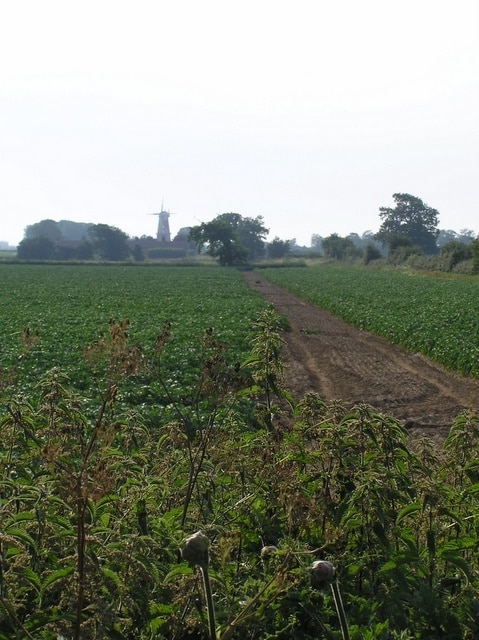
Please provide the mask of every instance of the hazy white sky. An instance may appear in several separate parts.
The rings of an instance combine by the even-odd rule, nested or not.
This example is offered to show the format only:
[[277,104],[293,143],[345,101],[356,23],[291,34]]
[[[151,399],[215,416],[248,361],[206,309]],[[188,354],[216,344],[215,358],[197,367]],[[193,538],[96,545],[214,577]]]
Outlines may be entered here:
[[165,208],[176,214],[170,218],[171,233],[230,211],[253,217],[262,215],[271,235],[309,245],[313,232],[323,236],[379,229],[379,206],[393,206],[392,193],[411,192],[439,211],[439,228],[479,232],[479,3],[475,0],[286,0],[134,0],[82,0],[0,0],[0,239],[18,244],[27,225],[47,219],[111,224],[131,235],[156,235],[157,219],[146,214]]

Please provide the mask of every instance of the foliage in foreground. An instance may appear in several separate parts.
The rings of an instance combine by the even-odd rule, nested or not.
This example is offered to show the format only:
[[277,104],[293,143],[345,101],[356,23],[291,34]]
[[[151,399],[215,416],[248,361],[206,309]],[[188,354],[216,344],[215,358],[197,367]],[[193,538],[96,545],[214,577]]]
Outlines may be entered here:
[[331,593],[311,589],[310,567],[318,558],[330,561],[336,566],[351,638],[473,638],[479,635],[478,569],[479,417],[471,412],[458,416],[440,452],[424,441],[411,448],[404,429],[393,419],[361,404],[349,410],[337,403],[326,404],[314,393],[294,402],[284,390],[279,320],[272,311],[261,313],[251,335],[249,357],[240,365],[230,365],[224,348],[209,329],[194,348],[199,362],[195,393],[187,398],[172,397],[176,417],[166,424],[145,424],[140,414],[121,411],[116,401],[121,387],[146,366],[168,391],[168,382],[163,378],[162,359],[168,348],[168,327],[155,338],[154,357],[146,363],[137,344],[132,345],[125,322],[111,322],[108,337],[97,345],[103,352],[102,396],[93,419],[84,415],[84,402],[58,367],[45,373],[28,395],[15,395],[15,379],[4,378],[2,392],[0,480],[0,639],[49,638],[207,638],[209,632],[199,573],[178,555],[184,538],[201,529],[211,542],[209,570],[216,610],[216,631],[219,638],[341,638]]

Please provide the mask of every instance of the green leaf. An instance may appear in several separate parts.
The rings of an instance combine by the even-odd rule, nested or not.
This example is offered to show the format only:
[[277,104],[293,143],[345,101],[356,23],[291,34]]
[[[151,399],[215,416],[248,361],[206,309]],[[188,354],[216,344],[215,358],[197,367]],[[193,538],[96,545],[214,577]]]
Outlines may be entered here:
[[479,484],[479,461],[475,460],[470,462],[466,465],[464,470],[470,481],[475,484]]
[[421,504],[417,502],[415,502],[403,508],[399,513],[396,519],[396,524],[399,524],[403,519],[412,514],[416,512],[421,510],[422,508]]
[[475,483],[468,487],[464,490],[464,493],[468,495],[473,495],[479,492],[479,482],[475,482]]
[[380,567],[379,571],[382,572],[387,572],[393,570],[397,567],[397,563],[393,560],[388,560],[387,562]]
[[466,561],[462,555],[458,552],[450,549],[442,549],[439,554],[440,558],[444,561],[451,564],[461,571],[470,582],[473,578],[473,574],[470,562]]
[[22,577],[27,580],[37,593],[40,593],[41,589],[41,581],[38,575],[32,570],[28,567],[24,567],[18,572]]
[[105,576],[106,577],[114,582],[117,586],[121,586],[123,584],[123,580],[121,578],[116,572],[112,570],[107,567],[102,567],[102,571]]
[[29,546],[33,548],[35,547],[35,541],[27,532],[22,529],[15,527],[10,527],[6,529],[6,531],[10,537],[14,538],[25,545]]
[[53,572],[46,577],[41,586],[42,593],[43,592],[55,583],[71,575],[74,571],[74,566],[64,567],[66,568],[59,569]]
[[361,568],[362,567],[358,564],[352,564],[347,567],[347,573],[349,576],[353,576],[357,575]]
[[193,574],[194,570],[186,564],[181,563],[177,566],[165,576],[164,581],[165,585],[171,581],[178,576],[187,576]]
[[11,515],[4,526],[7,531],[11,524],[27,521],[35,520],[35,514],[30,511],[24,511]]

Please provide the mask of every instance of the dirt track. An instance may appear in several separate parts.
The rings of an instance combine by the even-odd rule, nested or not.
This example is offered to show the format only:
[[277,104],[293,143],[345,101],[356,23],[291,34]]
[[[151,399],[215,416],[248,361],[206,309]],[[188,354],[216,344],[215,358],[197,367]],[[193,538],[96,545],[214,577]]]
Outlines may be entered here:
[[281,334],[286,343],[283,353],[286,368],[285,385],[297,400],[309,391],[316,391],[324,401],[340,400],[347,406],[361,402],[369,404],[377,410],[394,416],[403,422],[413,434],[421,434],[442,440],[448,432],[454,418],[465,409],[477,409],[479,405],[479,382],[454,374],[419,354],[411,354],[370,333],[358,330],[323,310],[309,304],[266,280],[259,272],[245,272],[245,278],[249,285],[263,296],[281,314],[288,318],[292,330]]

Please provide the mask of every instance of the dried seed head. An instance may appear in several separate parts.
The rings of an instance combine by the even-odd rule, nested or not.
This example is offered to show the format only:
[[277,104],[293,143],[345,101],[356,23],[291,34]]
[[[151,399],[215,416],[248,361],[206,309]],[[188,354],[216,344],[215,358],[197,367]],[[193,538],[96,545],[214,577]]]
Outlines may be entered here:
[[335,568],[331,562],[322,560],[317,560],[311,566],[310,580],[312,588],[321,590],[327,587],[335,580],[336,574]]
[[269,558],[270,556],[275,554],[278,550],[277,546],[271,545],[267,545],[262,547],[261,552],[261,557],[264,558]]
[[198,565],[203,568],[207,568],[209,561],[209,556],[208,552],[209,544],[209,539],[200,531],[199,531],[185,539],[181,548],[181,557],[192,566]]

